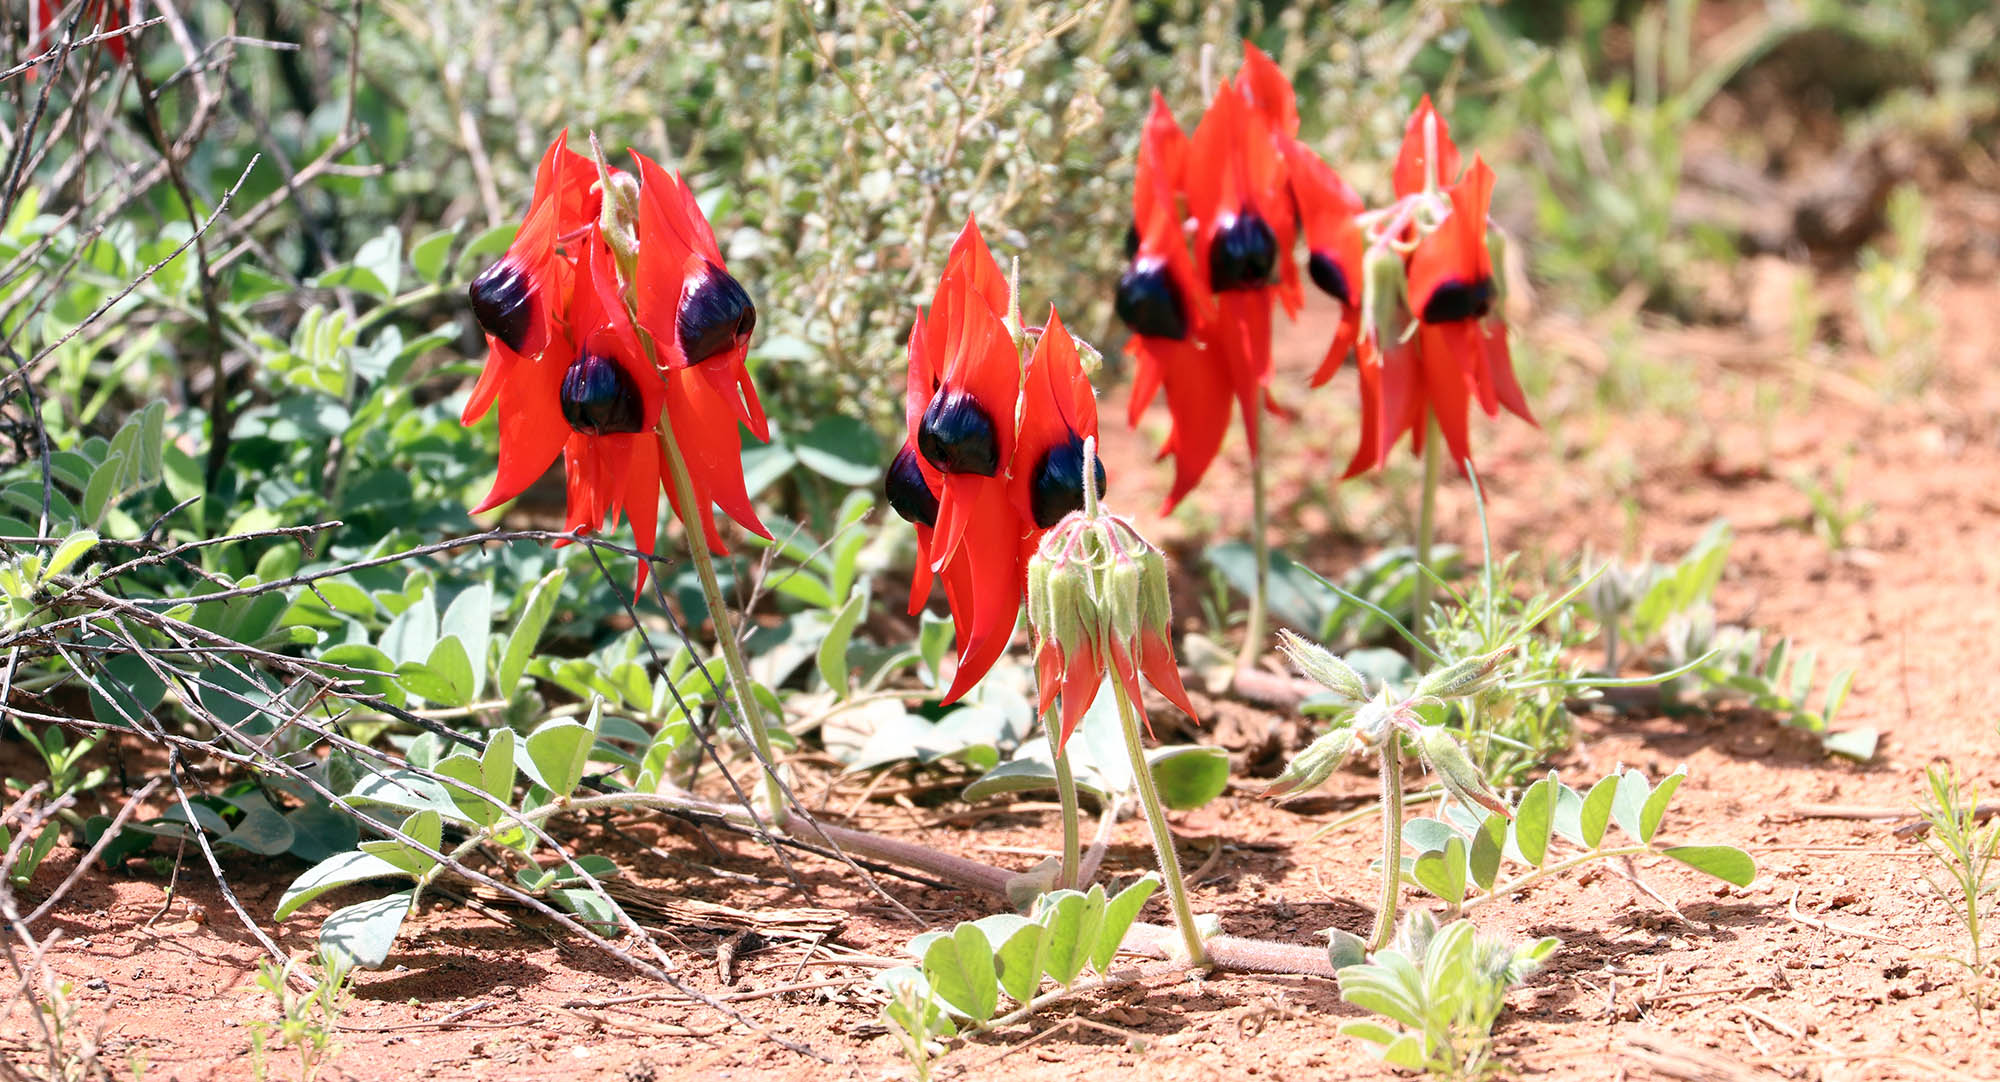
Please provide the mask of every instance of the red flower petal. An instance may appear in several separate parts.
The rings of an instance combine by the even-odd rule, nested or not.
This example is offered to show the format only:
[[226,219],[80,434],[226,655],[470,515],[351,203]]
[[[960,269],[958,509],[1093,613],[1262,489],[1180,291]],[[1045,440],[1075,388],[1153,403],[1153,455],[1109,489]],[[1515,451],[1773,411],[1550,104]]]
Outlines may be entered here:
[[1149,683],[1173,704],[1198,724],[1199,720],[1185,690],[1177,663],[1170,645],[1160,632],[1142,631],[1141,641],[1141,668]]
[[1001,479],[948,474],[947,484],[977,482],[957,490],[969,514],[962,544],[941,572],[945,577],[955,617],[962,617],[958,670],[942,703],[954,702],[982,678],[1005,649],[1013,633],[1025,589],[1024,539],[1029,533],[1006,497],[1006,482]]
[[1455,144],[1451,141],[1447,124],[1436,112],[1429,97],[1425,95],[1407,123],[1404,138],[1393,172],[1394,193],[1400,197],[1423,190],[1425,186],[1427,153],[1425,127],[1434,122],[1437,155],[1436,180],[1440,186],[1452,184],[1459,172],[1459,156]]
[[1072,437],[1094,437],[1098,432],[1096,399],[1083,370],[1075,342],[1052,305],[1045,329],[1029,360],[1019,413],[1020,424],[1009,468],[1008,495],[1023,523],[1033,523],[1032,482],[1043,457],[1053,449],[1067,445]]
[[1267,55],[1255,46],[1246,41],[1244,45],[1244,60],[1236,78],[1236,84],[1252,108],[1262,115],[1277,134],[1288,139],[1297,136],[1299,120],[1293,89],[1283,73]]

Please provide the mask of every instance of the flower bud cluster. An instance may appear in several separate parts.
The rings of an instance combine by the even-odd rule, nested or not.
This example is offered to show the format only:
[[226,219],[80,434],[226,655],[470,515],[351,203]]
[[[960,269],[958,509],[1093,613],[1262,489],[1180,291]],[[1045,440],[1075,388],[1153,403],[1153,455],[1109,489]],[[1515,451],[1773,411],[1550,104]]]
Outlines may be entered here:
[[1089,706],[1106,674],[1115,674],[1144,715],[1137,682],[1140,675],[1177,706],[1193,717],[1170,646],[1171,610],[1166,559],[1127,519],[1098,511],[1093,490],[1084,509],[1067,515],[1043,536],[1028,567],[1028,614],[1037,642],[1036,660],[1043,712],[1061,695],[1063,714],[1059,744],[1065,743]]
[[1364,679],[1350,665],[1322,647],[1288,631],[1280,631],[1280,648],[1302,673],[1355,707],[1342,721],[1299,753],[1265,792],[1273,796],[1295,795],[1317,788],[1358,748],[1380,749],[1385,741],[1409,738],[1421,759],[1455,798],[1511,818],[1512,810],[1486,783],[1478,767],[1445,726],[1426,724],[1418,708],[1448,699],[1468,697],[1503,680],[1513,645],[1458,660],[1427,673],[1405,694],[1383,687],[1370,697]]

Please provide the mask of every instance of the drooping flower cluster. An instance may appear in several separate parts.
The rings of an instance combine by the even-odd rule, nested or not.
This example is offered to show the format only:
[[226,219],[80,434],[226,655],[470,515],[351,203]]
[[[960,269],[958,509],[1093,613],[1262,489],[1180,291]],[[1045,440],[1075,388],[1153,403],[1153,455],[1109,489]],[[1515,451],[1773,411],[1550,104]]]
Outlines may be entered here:
[[1490,416],[1503,406],[1531,420],[1509,363],[1487,218],[1493,174],[1478,158],[1460,175],[1458,152],[1427,98],[1412,117],[1394,173],[1396,203],[1371,212],[1338,173],[1299,140],[1295,97],[1283,74],[1265,54],[1246,43],[1244,64],[1234,80],[1219,87],[1190,139],[1157,93],[1141,139],[1135,181],[1129,263],[1118,284],[1115,309],[1134,334],[1129,345],[1137,366],[1128,418],[1132,425],[1162,388],[1173,423],[1160,455],[1175,457],[1176,475],[1166,504],[1169,510],[1196,485],[1221,447],[1233,402],[1243,417],[1253,457],[1259,450],[1258,408],[1282,412],[1270,396],[1272,305],[1280,302],[1295,319],[1303,301],[1293,240],[1304,233],[1307,277],[1340,306],[1339,322],[1312,385],[1327,383],[1352,351],[1361,373],[1364,432],[1347,475],[1378,465],[1405,432],[1418,450],[1434,415],[1456,462],[1465,460],[1467,403],[1476,398]]
[[1184,688],[1170,642],[1171,607],[1165,556],[1142,537],[1128,520],[1092,508],[1069,515],[1043,536],[1029,568],[1029,619],[1036,633],[1036,661],[1040,711],[1047,714],[1060,692],[1063,707],[1057,746],[1061,749],[1085,715],[1107,674],[1114,674],[1150,732],[1139,684],[1140,676],[1192,719],[1196,714]]
[[[500,438],[498,478],[475,514],[514,499],[562,454],[567,484],[566,529],[587,533],[615,525],[621,512],[631,521],[639,551],[653,553],[661,488],[685,524],[698,520],[711,550],[724,551],[712,510],[718,505],[741,526],[768,538],[746,492],[739,450],[739,425],[768,441],[767,421],[745,364],[756,308],[725,267],[713,233],[685,181],[634,151],[634,172],[612,169],[568,149],[566,131],[551,144],[540,163],[528,213],[507,252],[473,281],[469,297],[490,349],[485,367],[464,408],[461,420],[471,425],[498,403]],[[675,448],[685,463],[695,506],[682,507],[667,453]]]
[[[974,222],[968,222],[952,249],[928,311],[919,313],[909,340],[906,418],[909,435],[884,479],[890,506],[916,526],[920,559],[912,585],[910,613],[921,611],[937,581],[943,586],[956,631],[958,668],[943,702],[959,699],[988,671],[1009,643],[1026,590],[1027,564],[1044,532],[1083,504],[1083,440],[1097,434],[1097,404],[1074,341],[1053,307],[1023,367],[1023,343],[1036,329],[1020,327],[1006,280]],[[1103,487],[1101,463],[1095,481]]]

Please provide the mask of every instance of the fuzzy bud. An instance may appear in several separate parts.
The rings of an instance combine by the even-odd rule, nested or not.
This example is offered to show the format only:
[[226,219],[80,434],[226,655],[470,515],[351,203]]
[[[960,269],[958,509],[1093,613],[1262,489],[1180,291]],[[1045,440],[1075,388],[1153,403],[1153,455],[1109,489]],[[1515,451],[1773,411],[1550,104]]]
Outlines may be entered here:
[[1327,688],[1348,701],[1359,703],[1367,700],[1367,691],[1362,677],[1348,664],[1322,647],[1286,629],[1279,629],[1279,649],[1303,675]]
[[1039,636],[1043,629],[1053,625],[1054,617],[1049,585],[1051,561],[1039,551],[1030,559],[1027,571],[1027,606],[1030,626]]
[[1448,792],[1458,799],[1512,819],[1512,809],[1488,787],[1481,773],[1454,737],[1441,726],[1423,728],[1417,735],[1418,750],[1425,763],[1435,772]]
[[1361,338],[1390,342],[1399,341],[1404,332],[1408,311],[1406,268],[1403,256],[1388,245],[1377,245],[1368,249],[1364,260]]
[[1147,543],[1138,556],[1140,571],[1139,623],[1142,629],[1158,633],[1164,637],[1170,630],[1172,616],[1169,583],[1169,574],[1164,554]]
[[1356,743],[1356,732],[1352,725],[1341,725],[1320,736],[1293,758],[1284,771],[1265,791],[1264,795],[1274,797],[1299,794],[1317,788],[1345,761]]
[[638,247],[637,227],[639,199],[639,183],[630,173],[610,171],[600,163],[600,184],[603,194],[599,221],[600,231],[614,256],[624,282],[628,284],[635,278]]
[[1113,637],[1123,642],[1136,641],[1140,628],[1142,574],[1139,563],[1127,554],[1119,553],[1102,575],[1100,594]]
[[1413,694],[1417,698],[1429,697],[1445,699],[1466,697],[1484,689],[1500,679],[1502,666],[1515,650],[1515,646],[1511,644],[1485,654],[1470,656],[1426,674],[1415,687]]

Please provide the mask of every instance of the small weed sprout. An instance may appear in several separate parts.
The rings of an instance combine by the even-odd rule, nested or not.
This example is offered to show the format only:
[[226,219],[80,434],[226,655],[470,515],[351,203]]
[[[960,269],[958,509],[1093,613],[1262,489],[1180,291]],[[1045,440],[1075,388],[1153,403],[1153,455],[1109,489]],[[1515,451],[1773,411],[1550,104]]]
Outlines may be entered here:
[[1960,780],[1954,769],[1934,764],[1927,769],[1928,801],[1919,809],[1927,826],[1926,844],[1937,865],[1925,874],[1932,889],[1951,909],[1966,935],[1964,953],[1952,959],[1968,971],[1966,992],[1982,1025],[1984,1009],[1993,1001],[1993,955],[1985,941],[1985,927],[1995,916],[1996,902],[2000,902],[2000,878],[1995,878],[1996,863],[2000,861],[2000,816],[1981,826],[1981,811],[1972,784]]
[[323,950],[319,956],[320,977],[305,994],[297,992],[289,982],[299,963],[295,960],[281,967],[268,960],[260,963],[256,984],[270,995],[277,1008],[278,1021],[253,1020],[250,1025],[253,1071],[260,1081],[268,1076],[267,1054],[272,1047],[297,1050],[300,1058],[299,1082],[311,1082],[339,1050],[333,1038],[346,1005],[354,966],[351,958],[336,950]]
[[1889,391],[1910,395],[1926,389],[1934,375],[1937,361],[1935,342],[1941,319],[1937,306],[1924,295],[1922,277],[1929,250],[1930,211],[1917,187],[1906,183],[1892,191],[1886,211],[1892,242],[1887,249],[1871,245],[1860,252],[1854,284],[1856,312],[1868,350],[1889,364]]
[[1552,936],[1516,946],[1478,935],[1471,921],[1456,920],[1440,928],[1427,912],[1411,914],[1392,946],[1373,954],[1368,962],[1344,967],[1339,972],[1340,998],[1392,1021],[1394,1025],[1371,1019],[1345,1023],[1340,1032],[1373,1045],[1377,1054],[1394,1066],[1454,1079],[1476,1078],[1493,1071],[1491,1031],[1504,1005],[1504,994],[1535,971],[1561,944]]
[[1848,467],[1843,465],[1831,473],[1817,474],[1802,471],[1793,475],[1792,482],[1807,499],[1809,511],[1803,522],[1826,546],[1830,553],[1844,553],[1854,548],[1852,531],[1872,516],[1875,509],[1872,502],[1850,500],[1848,496]]

